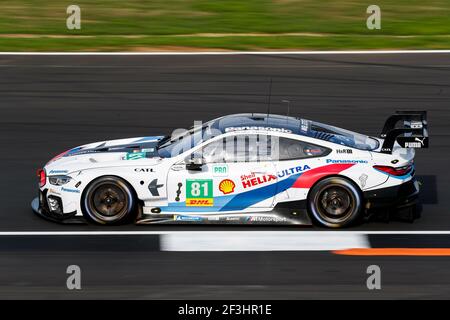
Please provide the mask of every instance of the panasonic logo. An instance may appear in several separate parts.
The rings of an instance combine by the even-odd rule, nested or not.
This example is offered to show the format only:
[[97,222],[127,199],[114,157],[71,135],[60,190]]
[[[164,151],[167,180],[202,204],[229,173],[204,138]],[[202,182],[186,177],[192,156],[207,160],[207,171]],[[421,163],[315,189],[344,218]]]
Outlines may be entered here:
[[326,162],[329,163],[345,164],[350,163],[368,163],[368,161],[364,160],[339,160],[327,159]]
[[64,174],[68,173],[68,170],[50,170],[49,174]]
[[287,129],[283,128],[266,127],[258,126],[244,126],[240,127],[231,127],[225,128],[225,132],[239,131],[248,130],[255,130],[266,131],[275,132],[288,133],[292,133],[292,130]]

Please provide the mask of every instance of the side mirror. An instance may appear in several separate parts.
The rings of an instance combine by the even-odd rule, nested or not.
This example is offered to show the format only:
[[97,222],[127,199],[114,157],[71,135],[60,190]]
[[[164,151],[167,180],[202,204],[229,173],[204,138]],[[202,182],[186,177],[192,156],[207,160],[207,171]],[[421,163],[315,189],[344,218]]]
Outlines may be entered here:
[[204,163],[204,159],[200,157],[196,157],[192,158],[186,159],[186,169],[190,171],[201,171]]

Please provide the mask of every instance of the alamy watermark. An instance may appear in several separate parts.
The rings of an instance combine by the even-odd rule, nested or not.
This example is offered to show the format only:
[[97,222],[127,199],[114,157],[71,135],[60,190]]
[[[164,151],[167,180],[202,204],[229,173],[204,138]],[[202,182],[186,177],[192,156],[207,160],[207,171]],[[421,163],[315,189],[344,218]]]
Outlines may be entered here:
[[369,30],[377,30],[381,29],[381,10],[379,6],[377,5],[371,5],[367,7],[366,13],[371,15],[367,18],[366,23],[366,25]]
[[[186,152],[192,159],[197,158],[205,160],[207,162],[242,162],[265,161],[275,161],[280,158],[279,149],[279,137],[269,133],[292,133],[289,129],[274,127],[269,125],[253,126],[231,126],[224,129],[220,130],[208,124],[204,124],[200,121],[195,121],[193,126],[190,130],[182,129],[177,129],[173,131],[171,135],[166,137],[160,143],[158,148],[172,157],[177,156]],[[211,140],[215,137],[232,132],[236,132],[236,134],[227,135],[221,139]],[[194,148],[205,142],[212,140],[212,142],[204,144],[203,148]],[[188,153],[192,148],[196,149],[194,153]],[[293,148],[298,148],[298,146],[293,146]],[[260,131],[268,133],[264,134]]]
[[377,265],[370,265],[369,267],[368,265],[366,272],[369,276],[367,279],[366,283],[367,289],[372,290],[380,290],[381,288],[381,268]]
[[66,10],[66,13],[69,15],[66,20],[66,25],[68,30],[80,30],[81,28],[81,10],[79,6],[77,5],[69,5]]
[[69,275],[66,281],[66,286],[68,290],[81,290],[81,268],[77,265],[69,265],[66,270],[66,273]]

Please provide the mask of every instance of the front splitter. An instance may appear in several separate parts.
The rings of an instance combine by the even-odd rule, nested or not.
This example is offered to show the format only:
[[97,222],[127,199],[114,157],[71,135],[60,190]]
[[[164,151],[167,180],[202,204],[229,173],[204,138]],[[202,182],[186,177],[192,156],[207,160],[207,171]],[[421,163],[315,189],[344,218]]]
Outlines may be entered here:
[[38,196],[32,200],[31,205],[33,212],[37,214],[38,216],[47,220],[50,221],[62,224],[83,224],[83,225],[87,224],[87,221],[81,216],[74,216],[69,218],[63,219],[45,210],[40,206],[39,200]]

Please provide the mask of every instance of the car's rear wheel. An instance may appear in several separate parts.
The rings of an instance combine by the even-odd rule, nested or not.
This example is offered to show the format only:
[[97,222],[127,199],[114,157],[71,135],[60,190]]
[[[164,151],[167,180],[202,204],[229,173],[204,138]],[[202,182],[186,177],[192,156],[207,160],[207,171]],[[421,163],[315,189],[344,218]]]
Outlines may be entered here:
[[346,227],[357,222],[361,215],[363,202],[361,192],[358,187],[348,180],[340,177],[329,177],[318,182],[310,191],[308,198],[308,211],[314,221],[321,226],[332,228],[337,228]]
[[97,223],[106,225],[115,224],[121,224],[129,222],[136,215],[135,204],[136,200],[132,188],[122,179],[112,176],[106,176],[94,180],[86,189],[82,200],[83,214],[89,219]]

